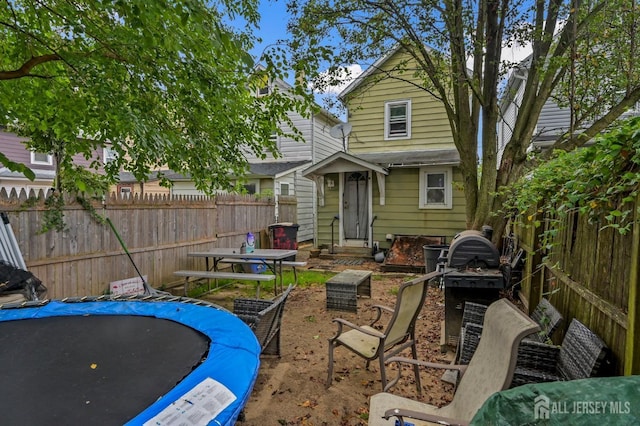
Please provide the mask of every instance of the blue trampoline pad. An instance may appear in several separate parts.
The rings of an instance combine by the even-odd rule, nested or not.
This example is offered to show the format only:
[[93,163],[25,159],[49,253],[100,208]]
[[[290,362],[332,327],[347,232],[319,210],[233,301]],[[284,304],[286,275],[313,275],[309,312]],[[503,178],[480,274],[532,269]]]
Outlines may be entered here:
[[56,425],[84,424],[99,425],[156,425],[171,424],[188,418],[191,424],[233,425],[249,396],[258,373],[260,348],[252,331],[240,320],[228,311],[213,305],[190,303],[191,299],[173,297],[174,301],[164,301],[161,297],[142,300],[56,301],[24,307],[0,310],[0,404],[3,424]]

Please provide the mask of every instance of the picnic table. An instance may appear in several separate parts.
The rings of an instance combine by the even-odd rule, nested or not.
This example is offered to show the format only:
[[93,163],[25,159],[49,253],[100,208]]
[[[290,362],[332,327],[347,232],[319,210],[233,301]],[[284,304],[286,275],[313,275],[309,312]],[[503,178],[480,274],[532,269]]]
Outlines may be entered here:
[[[297,254],[297,250],[279,249],[256,249],[249,253],[243,252],[238,248],[215,248],[208,251],[196,252],[187,253],[187,256],[205,258],[205,270],[195,271],[177,271],[173,274],[188,277],[194,277],[216,279],[254,280],[258,282],[256,297],[259,297],[260,286],[259,282],[275,280],[274,291],[276,296],[278,293],[278,284],[282,293],[283,288],[283,279],[282,274],[283,262],[287,259],[293,257]],[[256,261],[263,263],[272,274],[245,273],[223,272],[218,269],[220,264],[227,260],[233,261],[235,263],[240,263],[255,264]]]

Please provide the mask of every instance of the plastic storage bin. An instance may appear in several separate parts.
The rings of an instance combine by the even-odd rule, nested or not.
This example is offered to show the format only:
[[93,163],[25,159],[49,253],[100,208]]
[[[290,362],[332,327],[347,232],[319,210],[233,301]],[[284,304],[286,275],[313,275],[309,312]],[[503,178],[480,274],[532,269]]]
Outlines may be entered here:
[[[297,250],[298,246],[297,241],[297,233],[299,226],[298,224],[290,223],[277,223],[268,226],[271,244],[271,248],[280,249]],[[293,256],[284,260],[294,261],[296,256]]]

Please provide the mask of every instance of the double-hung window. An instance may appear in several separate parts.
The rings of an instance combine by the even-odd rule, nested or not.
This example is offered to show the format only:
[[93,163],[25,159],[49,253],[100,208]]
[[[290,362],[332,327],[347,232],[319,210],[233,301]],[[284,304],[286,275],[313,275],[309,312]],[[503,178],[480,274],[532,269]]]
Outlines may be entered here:
[[106,164],[117,159],[117,152],[111,148],[106,146],[103,150],[103,163]]
[[452,182],[451,177],[452,173],[451,168],[443,168],[425,167],[420,169],[420,188],[419,207],[426,209],[452,209]]
[[411,100],[403,100],[401,101],[393,101],[385,103],[385,139],[406,139],[411,137]]
[[285,196],[293,195],[292,190],[290,183],[282,182],[280,184],[280,195]]

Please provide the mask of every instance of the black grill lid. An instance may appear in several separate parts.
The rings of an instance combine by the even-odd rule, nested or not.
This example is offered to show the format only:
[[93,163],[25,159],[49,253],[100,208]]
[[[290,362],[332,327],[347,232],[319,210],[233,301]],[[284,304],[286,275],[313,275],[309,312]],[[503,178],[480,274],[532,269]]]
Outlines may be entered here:
[[454,238],[449,248],[447,260],[449,267],[456,268],[462,268],[466,267],[477,268],[498,268],[500,264],[500,256],[498,251],[494,244],[479,231],[473,230],[468,230],[460,233]]

